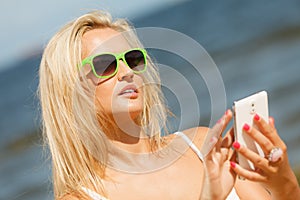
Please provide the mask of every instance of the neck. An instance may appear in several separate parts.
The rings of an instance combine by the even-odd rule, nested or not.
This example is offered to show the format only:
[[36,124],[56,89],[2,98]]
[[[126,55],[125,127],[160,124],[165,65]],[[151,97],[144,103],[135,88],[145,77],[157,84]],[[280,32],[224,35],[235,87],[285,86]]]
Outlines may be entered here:
[[127,137],[126,139],[124,138],[117,140],[111,140],[113,145],[116,145],[116,147],[131,153],[147,153],[151,151],[150,139],[144,138]]
[[141,174],[152,172],[161,169],[170,165],[184,154],[189,147],[187,143],[179,137],[173,136],[167,140],[165,144],[160,148],[153,151],[148,152],[150,151],[145,147],[149,146],[145,139],[140,139],[137,143],[133,144],[123,143],[118,141],[114,141],[115,145],[108,145],[108,157],[107,168],[106,174],[108,177],[119,176],[119,173],[114,172],[121,172],[137,174],[143,173]]
[[125,150],[132,153],[144,153],[149,152],[151,151],[150,144],[150,138],[143,133],[141,126],[139,126],[137,122],[131,119],[126,118],[122,118],[122,120],[118,120],[117,123],[115,119],[113,122],[110,126],[106,126],[106,134],[114,146],[115,144],[117,148],[122,148],[120,149]]

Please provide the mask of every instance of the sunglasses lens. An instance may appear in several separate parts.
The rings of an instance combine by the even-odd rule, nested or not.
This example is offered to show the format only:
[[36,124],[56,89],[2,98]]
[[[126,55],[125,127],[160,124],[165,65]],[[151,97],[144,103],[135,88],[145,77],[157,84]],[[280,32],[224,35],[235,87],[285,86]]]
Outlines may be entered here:
[[94,57],[93,62],[94,68],[98,76],[108,76],[112,74],[116,71],[117,62],[115,56],[108,54],[104,54]]
[[125,59],[129,67],[134,71],[139,72],[144,70],[146,66],[146,58],[144,54],[141,50],[134,50],[127,52],[125,55]]

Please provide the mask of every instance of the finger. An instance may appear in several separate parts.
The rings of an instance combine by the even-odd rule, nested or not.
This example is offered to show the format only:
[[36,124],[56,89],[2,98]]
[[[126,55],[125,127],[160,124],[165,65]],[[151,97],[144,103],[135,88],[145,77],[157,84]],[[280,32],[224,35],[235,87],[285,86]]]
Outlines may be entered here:
[[[212,142],[210,141],[213,137],[220,138],[221,138],[223,130],[225,129],[231,118],[232,114],[230,111],[227,111],[218,121],[211,129],[209,129],[207,133],[203,144],[208,144]],[[202,155],[207,155],[212,149],[212,147],[208,145],[203,145],[201,149],[201,152],[204,154]],[[225,116],[228,114],[228,117]]]
[[236,163],[231,161],[230,164],[231,168],[237,175],[242,177],[251,181],[261,182],[265,182],[267,181],[267,177],[259,173],[254,171],[250,171],[243,168],[239,165]]
[[219,152],[221,151],[222,139],[222,137],[220,137],[219,136],[218,141],[216,144],[216,151]]
[[275,146],[281,143],[281,140],[275,128],[276,127],[274,127],[266,122],[264,119],[257,114],[254,116],[254,120],[253,120],[255,124],[264,136],[265,135]]
[[[224,131],[228,125],[232,118],[232,114],[231,110],[228,109],[220,120],[222,120],[218,122],[222,124],[221,132],[220,130],[221,133],[217,144],[216,145],[216,151],[220,153],[221,147],[225,147],[223,145],[223,138],[221,136]],[[230,144],[226,146],[228,146],[228,149],[231,145]],[[229,135],[226,137],[230,137],[230,135]],[[229,138],[226,140],[231,139]],[[232,138],[231,140],[233,140]]]
[[275,127],[275,121],[273,117],[269,117],[269,123],[274,129]]
[[212,160],[214,152],[216,151],[212,150],[214,149],[215,146],[218,141],[218,138],[214,137],[212,137],[209,142],[208,144],[208,148],[211,149],[212,149],[211,151],[210,149],[210,151],[206,156],[206,157],[208,160]]
[[219,135],[220,137],[230,122],[232,118],[232,112],[228,109],[224,114],[217,122],[212,129],[213,131],[214,129],[214,131],[219,133]]
[[237,152],[232,150],[230,150],[231,152],[231,156],[230,154],[229,160],[233,162],[237,162]]
[[229,152],[230,150],[226,148],[221,148],[222,159],[222,163],[224,163],[227,159],[228,161],[229,156]]
[[232,118],[232,114],[233,115],[230,109],[226,110],[226,111],[223,117],[224,121],[223,128],[222,129],[222,133],[223,133],[230,122]]
[[269,161],[263,157],[252,151],[246,147],[241,145],[237,142],[234,142],[233,145],[234,149],[240,154],[244,156],[244,157],[252,162],[255,166],[256,167],[262,169],[264,171],[269,171]]
[[221,146],[226,148],[230,148],[231,147],[233,142],[234,142],[234,129],[232,126],[230,129],[225,135],[222,141],[222,145]]
[[272,122],[269,124],[263,119],[258,115],[256,114],[253,121],[261,132],[274,144],[274,146],[280,147],[283,151],[285,154],[287,149],[287,148],[283,140],[282,141],[275,127],[274,117],[273,119],[272,117],[268,120]]
[[246,123],[243,127],[243,131],[247,134],[258,143],[266,155],[271,151],[274,146],[270,140],[259,131],[256,128],[252,127],[251,127],[247,124]]

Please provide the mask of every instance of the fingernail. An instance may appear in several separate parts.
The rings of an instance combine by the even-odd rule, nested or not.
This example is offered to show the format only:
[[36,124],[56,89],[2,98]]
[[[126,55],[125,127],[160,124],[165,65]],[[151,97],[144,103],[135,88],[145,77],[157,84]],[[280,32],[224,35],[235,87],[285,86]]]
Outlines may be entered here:
[[230,164],[232,168],[235,168],[236,167],[236,163],[231,161],[230,160]]
[[259,121],[260,120],[260,116],[257,114],[255,114],[254,119],[254,120]]
[[225,116],[223,116],[216,122],[219,124],[223,123],[225,119]]
[[240,147],[240,143],[236,142],[234,142],[232,146],[235,148],[233,149],[239,149]]
[[273,124],[274,126],[275,122],[275,121],[273,117],[269,117],[269,123]]
[[225,115],[228,115],[229,114],[229,110],[230,109],[226,110]]
[[249,131],[250,127],[246,122],[243,127],[243,128],[245,131]]
[[210,143],[214,143],[218,140],[217,139],[216,137],[212,137],[210,140]]

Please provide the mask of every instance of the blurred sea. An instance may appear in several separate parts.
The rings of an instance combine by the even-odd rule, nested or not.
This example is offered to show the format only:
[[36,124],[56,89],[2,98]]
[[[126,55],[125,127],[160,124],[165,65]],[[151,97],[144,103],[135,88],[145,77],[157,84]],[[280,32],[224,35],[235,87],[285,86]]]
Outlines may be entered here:
[[[300,160],[300,64],[300,1],[295,0],[285,1],[263,1],[259,0],[245,1],[230,0],[226,1],[213,1],[193,0],[137,18],[131,20],[136,27],[164,27],[179,31],[198,41],[208,52],[212,57],[219,69],[225,85],[227,100],[227,106],[231,107],[233,101],[260,90],[265,90],[269,92],[270,113],[275,119],[279,133],[288,146],[290,161],[295,170],[299,168]],[[24,200],[35,199],[53,199],[50,182],[51,176],[50,163],[42,146],[39,128],[38,103],[36,92],[38,81],[38,68],[42,49],[41,51],[19,62],[0,73],[0,200],[20,199]],[[194,86],[200,103],[201,117],[200,124],[208,126],[210,106],[209,94],[203,81],[196,79],[192,72],[183,60],[170,56],[165,52],[154,51],[153,54],[158,62],[175,68],[184,72]],[[175,114],[180,115],[178,104],[170,92],[165,91],[169,106]],[[172,41],[176,44],[181,41]],[[198,52],[190,52],[196,55]]]

